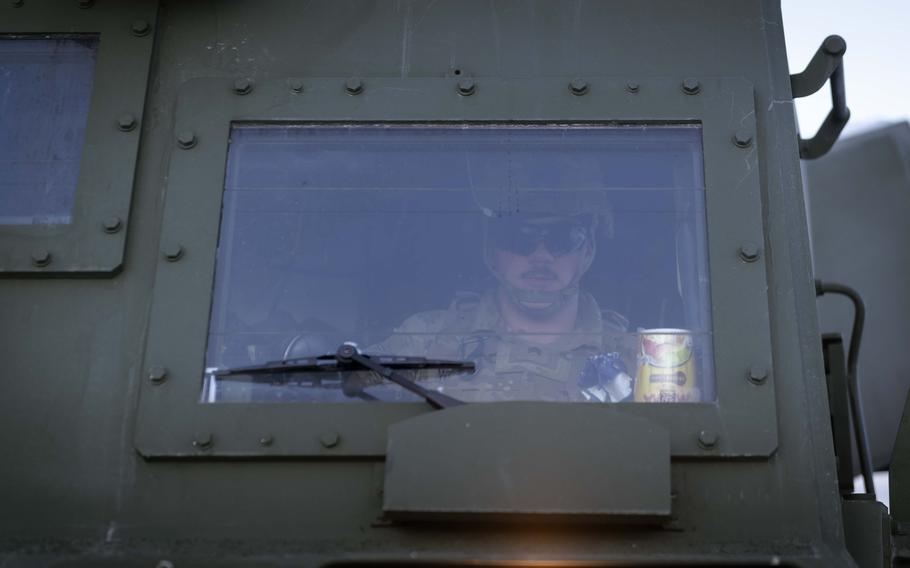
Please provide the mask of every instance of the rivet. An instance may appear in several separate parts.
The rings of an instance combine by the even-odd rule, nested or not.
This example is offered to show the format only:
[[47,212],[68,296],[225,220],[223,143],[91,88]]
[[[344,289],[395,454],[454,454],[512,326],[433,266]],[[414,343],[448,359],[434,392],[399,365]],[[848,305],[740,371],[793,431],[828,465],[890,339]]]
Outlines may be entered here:
[[583,95],[589,91],[589,87],[587,82],[580,78],[576,77],[570,82],[569,87],[570,92],[574,95],[579,96]]
[[166,260],[170,262],[174,262],[179,260],[183,257],[185,252],[183,247],[178,244],[171,244],[166,246],[161,250]]
[[12,4],[13,7],[18,8],[23,6],[24,4],[24,0],[12,0],[11,4]]
[[148,21],[140,19],[137,19],[132,22],[131,30],[133,34],[138,37],[146,36],[150,31],[151,27]]
[[758,245],[751,241],[744,241],[740,246],[739,255],[742,261],[749,263],[754,262],[759,258],[760,251]]
[[148,371],[148,377],[149,381],[156,385],[161,384],[167,380],[167,369],[161,366],[151,366]]
[[626,90],[631,93],[635,93],[639,92],[640,88],[640,87],[639,83],[632,81],[631,81],[626,84]]
[[194,447],[200,450],[205,450],[211,448],[214,442],[213,434],[206,432],[204,433],[197,433],[192,443]]
[[128,132],[134,130],[136,126],[136,120],[135,116],[129,113],[124,113],[119,116],[117,120],[118,129],[124,132]]
[[194,132],[190,130],[183,130],[178,133],[177,140],[178,146],[183,149],[189,149],[193,147],[197,144],[197,138]]
[[109,216],[102,221],[102,225],[103,229],[106,233],[112,234],[116,233],[120,230],[122,226],[122,222],[120,218],[116,216]]
[[299,93],[303,92],[304,88],[304,84],[302,79],[296,78],[288,79],[287,83],[291,90],[295,93]]
[[51,253],[46,249],[38,249],[33,251],[31,255],[31,259],[34,266],[40,267],[44,267],[50,264],[52,257]]
[[700,89],[700,84],[698,80],[690,77],[691,78],[685,78],[682,84],[682,88],[683,92],[687,94],[692,95],[699,93]]
[[476,84],[474,80],[469,78],[465,78],[467,79],[462,79],[457,82],[457,91],[459,95],[464,96],[469,96],[473,95],[476,91]]
[[736,131],[733,138],[734,144],[738,147],[742,148],[746,148],[752,145],[753,139],[752,133],[749,129],[741,128]]
[[175,567],[174,563],[168,560],[161,560],[156,564],[156,568],[175,568]]
[[364,85],[361,79],[356,77],[348,78],[345,84],[345,89],[348,94],[355,95],[360,94],[364,89]]
[[274,440],[273,436],[268,435],[261,437],[259,440],[259,444],[266,447],[273,445]]
[[331,448],[337,446],[340,441],[340,436],[337,432],[333,431],[328,431],[321,434],[319,440],[322,446],[326,448]]
[[698,433],[698,444],[704,449],[710,449],[717,445],[718,437],[717,433],[712,430],[703,430]]
[[85,9],[88,8],[92,7],[94,3],[94,0],[79,0],[78,2],[79,8]]
[[233,88],[234,93],[241,95],[245,95],[251,92],[253,88],[253,82],[248,78],[239,78],[234,81]]
[[753,364],[750,368],[749,373],[749,380],[756,384],[761,384],[767,379],[768,375],[768,371],[766,367],[757,364]]

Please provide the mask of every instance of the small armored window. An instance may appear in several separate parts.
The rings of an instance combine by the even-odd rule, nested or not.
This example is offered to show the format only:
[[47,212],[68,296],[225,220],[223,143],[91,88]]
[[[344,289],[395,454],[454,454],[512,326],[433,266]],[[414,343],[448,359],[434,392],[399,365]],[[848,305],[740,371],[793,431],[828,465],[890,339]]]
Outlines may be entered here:
[[[699,402],[715,400],[708,275],[705,198],[700,126],[447,126],[443,125],[269,126],[234,126],[230,142],[208,343],[203,398],[207,402],[387,402],[420,400],[412,394],[365,371],[336,366],[330,358],[313,359],[351,341],[369,356],[469,360],[477,370],[402,369],[402,373],[428,388],[465,401],[537,400],[571,402]],[[295,359],[315,367],[299,371],[230,372],[235,369]]]
[[51,225],[71,223],[88,116],[99,39],[97,35],[60,36],[0,36],[0,167],[0,225]]

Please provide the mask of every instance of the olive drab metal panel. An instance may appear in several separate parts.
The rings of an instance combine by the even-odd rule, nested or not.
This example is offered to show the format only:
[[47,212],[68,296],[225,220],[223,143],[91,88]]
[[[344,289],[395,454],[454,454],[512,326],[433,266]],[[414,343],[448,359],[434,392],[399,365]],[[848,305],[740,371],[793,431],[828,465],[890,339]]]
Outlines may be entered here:
[[[382,510],[392,519],[469,520],[511,520],[538,514],[555,521],[575,519],[650,522],[665,521],[671,512],[669,432],[649,421],[618,412],[602,413],[593,405],[576,406],[571,415],[559,412],[558,405],[509,401],[498,405],[496,413],[484,412],[481,405],[465,405],[446,412],[432,412],[390,426]],[[571,484],[566,482],[565,471],[573,471]],[[624,491],[610,491],[610,487],[626,487]]]
[[[98,34],[99,41],[85,139],[83,146],[71,223],[54,225],[0,225],[0,275],[73,275],[106,276],[120,269],[124,260],[124,247],[130,215],[133,180],[142,125],[147,83],[156,22],[157,2],[65,2],[6,2],[0,9],[0,37],[59,37],[68,34]],[[0,172],[0,184],[5,174]]]
[[[793,101],[778,0],[566,0],[311,0],[120,2],[113,0],[10,0],[0,3],[0,31],[8,34],[92,32],[101,37],[85,152],[76,216],[67,237],[39,227],[0,228],[0,384],[0,566],[268,567],[706,565],[855,566],[850,550],[871,559],[885,532],[866,521],[885,517],[864,503],[845,511],[839,488],[821,350]],[[676,404],[545,403],[526,440],[513,431],[493,432],[481,454],[487,460],[512,457],[497,479],[481,463],[439,472],[439,466],[471,455],[472,438],[458,435],[446,413],[468,412],[495,431],[529,417],[511,416],[499,402],[433,411],[427,403],[203,403],[201,398],[228,156],[233,156],[231,133],[263,123],[269,132],[327,123],[435,125],[645,125],[671,124],[697,133],[680,159],[697,157],[704,174],[697,199],[704,198],[710,305],[717,393],[712,402]],[[425,514],[438,489],[452,512],[474,485],[491,499],[511,480],[524,518],[495,523],[482,514],[447,523]],[[532,511],[551,506],[532,490],[537,483],[562,484],[594,499],[599,518],[557,524]],[[307,161],[292,147],[283,163],[259,144],[245,174]],[[648,433],[617,440],[603,431],[618,423]],[[635,504],[660,522],[612,518]],[[422,499],[420,518],[401,519],[402,499]],[[42,268],[32,264],[32,245],[46,247],[52,261]],[[250,192],[253,205],[296,216],[275,205]],[[105,233],[102,223],[111,214],[120,218],[119,232]],[[414,453],[396,443],[401,428],[413,442]],[[301,267],[292,284],[308,277],[322,265]],[[401,482],[401,472],[419,478],[412,493]],[[321,219],[307,230],[345,230]],[[136,126],[121,132],[119,117],[129,112]],[[248,289],[269,300],[252,273]],[[630,153],[629,171],[649,161]],[[243,249],[271,256],[271,244]],[[338,159],[319,163],[330,174]],[[269,171],[262,184],[287,172]],[[493,446],[515,444],[512,455]],[[352,287],[337,286],[339,299]]]
[[[170,168],[147,351],[136,428],[136,447],[146,457],[344,455],[357,456],[384,455],[386,443],[385,426],[428,409],[422,404],[331,405],[199,405],[203,366],[230,127],[231,123],[444,123],[455,120],[468,122],[634,124],[701,123],[703,131],[707,219],[717,403],[643,404],[621,410],[650,419],[670,431],[673,456],[769,456],[777,446],[774,382],[768,316],[767,281],[753,89],[740,77],[652,78],[645,80],[593,76],[584,78],[587,88],[581,97],[571,91],[572,77],[531,79],[470,78],[471,95],[462,94],[465,78],[360,78],[353,93],[350,78],[280,78],[256,83],[248,79],[203,79],[187,82],[180,90],[170,150]],[[344,441],[327,447],[319,439],[327,427]],[[266,434],[276,441],[266,446],[258,442]],[[560,410],[568,415],[576,411],[568,404]],[[606,404],[602,412],[618,411]]]

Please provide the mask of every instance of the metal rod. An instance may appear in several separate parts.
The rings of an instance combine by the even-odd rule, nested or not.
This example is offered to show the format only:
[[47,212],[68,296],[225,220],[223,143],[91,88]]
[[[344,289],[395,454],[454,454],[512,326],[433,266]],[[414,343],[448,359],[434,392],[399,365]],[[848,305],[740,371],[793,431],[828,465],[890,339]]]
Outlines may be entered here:
[[863,407],[861,400],[857,374],[857,362],[865,318],[865,308],[863,300],[856,290],[846,285],[816,280],[816,295],[820,296],[829,293],[842,295],[848,297],[852,301],[854,309],[854,316],[849,345],[847,363],[847,375],[850,405],[854,420],[854,432],[858,449],[862,474],[867,493],[875,498],[875,489],[873,481],[873,469],[870,452],[870,447],[865,427],[865,421]]
[[464,404],[464,402],[439,392],[431,391],[404,377],[398,373],[393,369],[386,367],[359,353],[350,355],[350,359],[371,370],[383,377],[422,397],[432,406],[437,409],[443,409]]

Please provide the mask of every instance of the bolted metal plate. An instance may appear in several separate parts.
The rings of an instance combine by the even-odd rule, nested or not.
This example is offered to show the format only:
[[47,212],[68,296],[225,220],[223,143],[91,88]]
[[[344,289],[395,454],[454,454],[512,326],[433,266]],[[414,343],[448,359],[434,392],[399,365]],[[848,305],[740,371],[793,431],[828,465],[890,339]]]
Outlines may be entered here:
[[[71,223],[63,225],[0,225],[0,276],[109,276],[119,271],[124,261],[124,247],[129,226],[130,207],[157,13],[157,2],[152,0],[95,3],[83,10],[78,2],[58,3],[31,0],[18,7],[10,3],[0,6],[0,35],[99,34],[99,41],[94,76]],[[47,262],[39,262],[33,258],[35,251],[47,252]]]
[[[362,91],[354,97],[345,90],[350,77],[308,77],[300,92],[293,77],[258,81],[248,94],[237,95],[232,78],[190,80],[182,86],[177,99],[161,243],[186,245],[177,262],[160,256],[153,295],[144,367],[162,366],[168,369],[168,382],[157,386],[145,380],[141,387],[135,443],[145,457],[201,457],[191,443],[200,428],[212,432],[216,440],[205,455],[214,457],[291,456],[383,456],[386,451],[386,429],[390,424],[429,411],[424,403],[357,404],[199,404],[230,130],[232,123],[324,124],[328,123],[691,124],[702,124],[716,393],[715,403],[625,405],[623,411],[663,426],[669,432],[672,456],[698,458],[770,456],[778,446],[775,382],[782,378],[775,372],[771,347],[767,270],[771,265],[763,228],[759,152],[752,84],[739,77],[698,77],[698,93],[683,92],[684,77],[585,77],[590,91],[580,97],[567,88],[573,77],[526,79],[475,78],[475,93],[464,97],[455,78],[361,78]],[[570,422],[583,404],[566,403],[552,410]],[[319,440],[327,424],[336,430],[340,441],[328,448]],[[749,379],[752,366],[770,369],[765,380],[758,382]],[[754,138],[746,149],[734,143],[737,130]],[[275,435],[275,443],[266,449],[258,441],[265,432]],[[194,144],[184,150],[178,142],[191,132]],[[750,244],[748,262],[741,257],[742,243]]]
[[544,519],[655,521],[670,515],[670,439],[667,430],[646,419],[626,414],[614,406],[580,405],[568,415],[560,411],[560,404],[532,402],[508,402],[482,405],[466,405],[405,420],[390,427],[386,460],[383,511],[392,519],[438,520],[483,518],[505,520],[528,516]]

